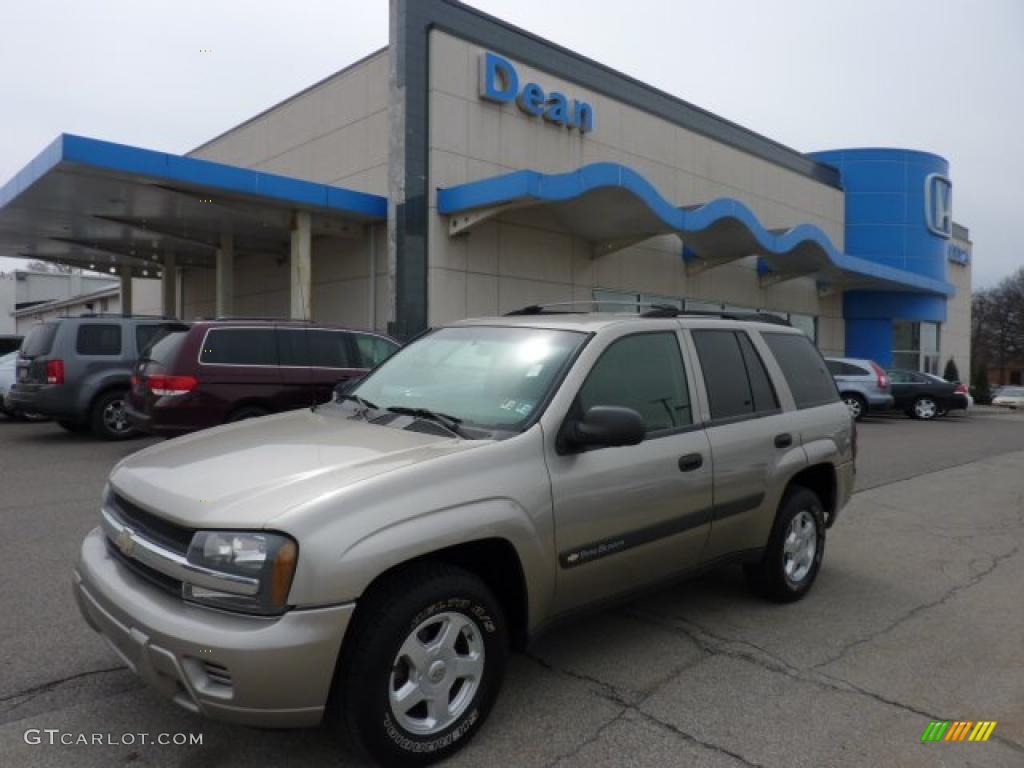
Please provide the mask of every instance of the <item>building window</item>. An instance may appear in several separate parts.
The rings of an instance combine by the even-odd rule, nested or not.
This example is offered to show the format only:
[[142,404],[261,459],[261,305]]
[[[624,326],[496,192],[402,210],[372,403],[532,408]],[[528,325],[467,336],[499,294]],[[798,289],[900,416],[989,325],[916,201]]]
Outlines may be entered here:
[[934,374],[939,374],[940,356],[940,323],[895,320],[893,324],[893,344],[892,363],[894,368],[921,371]]

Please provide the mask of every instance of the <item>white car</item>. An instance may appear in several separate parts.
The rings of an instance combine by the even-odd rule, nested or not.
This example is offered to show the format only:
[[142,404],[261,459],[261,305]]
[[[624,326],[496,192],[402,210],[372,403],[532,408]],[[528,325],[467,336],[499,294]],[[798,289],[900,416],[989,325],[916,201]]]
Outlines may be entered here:
[[15,380],[16,374],[16,363],[19,352],[15,351],[0,357],[0,412],[12,418],[23,416],[31,420],[43,420],[43,416],[36,414],[16,414],[8,404],[8,397],[10,389]]
[[1014,409],[1019,408],[1024,408],[1024,387],[1020,386],[1008,386],[1000,389],[998,394],[992,400],[993,405]]

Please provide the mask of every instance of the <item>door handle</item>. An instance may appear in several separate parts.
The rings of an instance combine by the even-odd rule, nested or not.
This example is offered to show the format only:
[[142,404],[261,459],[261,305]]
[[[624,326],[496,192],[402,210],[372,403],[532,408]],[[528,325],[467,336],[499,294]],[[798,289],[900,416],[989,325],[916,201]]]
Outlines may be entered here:
[[693,453],[682,456],[677,463],[680,471],[686,472],[695,470],[699,468],[703,465],[703,456],[699,453]]
[[791,446],[793,442],[792,435],[788,433],[781,433],[774,438],[774,443],[777,448],[785,448]]

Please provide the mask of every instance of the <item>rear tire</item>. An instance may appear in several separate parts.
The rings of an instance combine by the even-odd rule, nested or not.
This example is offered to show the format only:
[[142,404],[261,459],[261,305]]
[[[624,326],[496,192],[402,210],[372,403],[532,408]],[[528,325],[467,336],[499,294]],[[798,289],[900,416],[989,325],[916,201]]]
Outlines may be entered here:
[[225,423],[231,423],[253,418],[257,418],[268,415],[268,411],[262,408],[254,406],[243,406],[230,414]]
[[499,602],[481,580],[465,570],[438,563],[423,563],[402,569],[375,586],[361,599],[339,663],[326,722],[335,730],[344,731],[351,743],[382,765],[420,766],[442,759],[463,748],[486,720],[500,688],[508,655],[508,628]]
[[123,440],[135,436],[137,432],[128,420],[125,407],[126,390],[115,390],[100,395],[93,404],[90,421],[92,431],[96,436],[106,440],[113,441]]
[[861,420],[868,410],[868,405],[865,399],[860,395],[856,393],[843,393],[841,397],[843,401],[847,406],[850,411],[852,417],[857,421]]
[[817,494],[801,486],[793,486],[786,492],[780,505],[768,544],[760,562],[744,565],[744,573],[748,584],[754,592],[772,601],[786,603],[802,599],[811,589],[818,573],[824,553],[826,528],[824,509]]

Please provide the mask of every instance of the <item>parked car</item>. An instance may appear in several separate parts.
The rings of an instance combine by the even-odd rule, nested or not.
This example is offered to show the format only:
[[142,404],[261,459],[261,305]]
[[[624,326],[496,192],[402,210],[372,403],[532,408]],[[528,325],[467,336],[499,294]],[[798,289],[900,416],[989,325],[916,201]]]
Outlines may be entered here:
[[9,400],[15,410],[27,413],[39,413],[54,419],[64,428],[73,432],[91,431],[98,436],[110,440],[124,439],[135,434],[125,415],[124,403],[133,366],[141,350],[146,347],[160,329],[163,320],[159,317],[86,314],[77,317],[57,318],[35,325],[22,342],[17,363],[17,378],[9,393]]
[[84,538],[73,586],[84,619],[113,643],[133,671],[183,707],[208,716],[263,726],[308,726],[324,720],[381,763],[419,765],[459,750],[483,724],[498,694],[510,646],[520,647],[550,623],[717,563],[740,562],[754,590],[775,601],[790,602],[807,595],[822,564],[826,533],[853,492],[856,428],[816,347],[800,330],[768,323],[677,316],[663,308],[647,316],[554,313],[531,307],[527,314],[465,321],[431,331],[403,348],[331,404],[223,426],[148,447],[116,465],[102,500],[101,525]]
[[894,399],[886,372],[874,361],[866,359],[827,357],[826,364],[835,381],[841,397],[855,419],[859,420],[869,411],[885,411],[894,407]]
[[11,418],[17,419],[24,418],[32,421],[46,419],[39,414],[16,412],[9,402],[8,395],[16,376],[16,363],[18,355],[16,350],[0,356],[0,412]]
[[130,424],[147,433],[171,436],[226,423],[330,401],[335,384],[358,378],[393,354],[400,347],[393,339],[377,334],[297,321],[236,319],[167,324],[137,363],[126,405]]
[[951,410],[967,408],[966,387],[962,384],[955,384],[921,372],[897,369],[890,369],[888,373],[895,402],[894,407],[905,412],[909,417],[922,420],[930,420],[946,413]]
[[[974,407],[974,398],[970,393],[967,385],[959,381],[949,382],[945,379],[934,374],[926,373],[924,375],[936,383],[952,383],[954,386],[954,406],[953,410],[963,410],[968,411]],[[941,408],[937,416],[945,416],[948,411]]]
[[1024,387],[1014,386],[1006,386],[1001,388],[998,394],[992,400],[992,405],[1014,409],[1024,407]]

